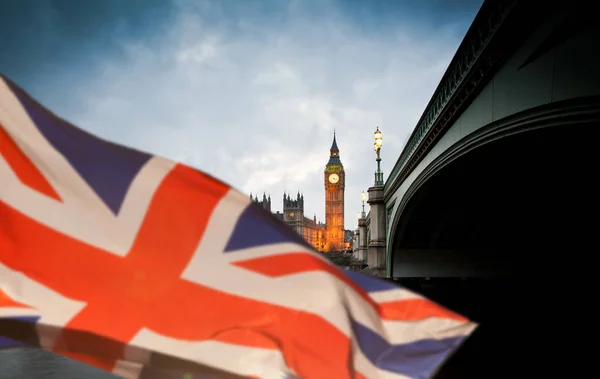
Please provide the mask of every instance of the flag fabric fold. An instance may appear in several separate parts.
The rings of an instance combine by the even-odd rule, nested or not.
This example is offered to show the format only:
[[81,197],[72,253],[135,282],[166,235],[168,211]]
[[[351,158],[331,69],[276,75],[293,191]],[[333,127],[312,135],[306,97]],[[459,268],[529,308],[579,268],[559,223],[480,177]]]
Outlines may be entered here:
[[276,378],[429,378],[476,327],[475,323],[414,293],[384,281],[337,268],[312,250],[298,234],[251,202],[248,197],[216,179],[193,168],[101,139],[57,117],[9,80],[0,75],[0,347],[26,346],[46,349],[101,368],[126,378],[214,378],[243,377]]

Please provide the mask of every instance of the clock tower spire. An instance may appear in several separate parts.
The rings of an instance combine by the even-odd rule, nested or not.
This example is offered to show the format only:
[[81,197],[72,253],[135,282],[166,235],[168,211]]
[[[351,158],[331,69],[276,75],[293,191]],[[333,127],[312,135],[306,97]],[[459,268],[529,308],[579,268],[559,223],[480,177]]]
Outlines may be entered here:
[[326,251],[333,252],[338,252],[344,250],[344,202],[345,174],[344,169],[339,156],[339,149],[337,144],[335,130],[334,131],[333,141],[330,150],[330,156],[324,172],[326,220]]

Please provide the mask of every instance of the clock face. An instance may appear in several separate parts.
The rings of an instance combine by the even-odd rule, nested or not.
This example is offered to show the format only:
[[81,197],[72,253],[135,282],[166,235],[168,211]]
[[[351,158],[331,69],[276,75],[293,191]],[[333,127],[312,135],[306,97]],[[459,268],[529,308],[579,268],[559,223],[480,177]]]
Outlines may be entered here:
[[336,174],[334,173],[329,176],[329,182],[333,184],[336,184],[339,180],[339,176]]

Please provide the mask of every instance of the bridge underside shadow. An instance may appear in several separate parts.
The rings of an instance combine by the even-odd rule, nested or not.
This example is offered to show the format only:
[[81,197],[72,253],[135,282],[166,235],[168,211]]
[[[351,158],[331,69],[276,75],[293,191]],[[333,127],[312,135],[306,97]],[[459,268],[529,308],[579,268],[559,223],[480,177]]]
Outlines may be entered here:
[[600,125],[586,124],[543,128],[505,137],[477,148],[452,162],[431,177],[412,197],[402,213],[394,240],[392,264],[394,277],[482,277],[528,275],[548,266],[565,268],[579,255],[585,256],[589,252],[581,249],[593,247],[598,237],[591,227],[596,214],[591,214],[591,206],[598,194],[596,151],[600,150],[593,136]]
[[546,323],[565,325],[564,315],[573,312],[572,308],[560,306],[559,293],[570,293],[573,278],[582,274],[586,265],[592,263],[591,253],[597,250],[597,240],[595,204],[598,195],[597,174],[597,140],[592,138],[600,125],[589,123],[539,129],[505,137],[470,151],[439,170],[416,191],[404,208],[395,233],[392,258],[393,276],[403,285],[413,289],[479,322],[481,326],[459,351],[443,368],[435,379],[462,378],[515,378],[536,377],[536,371],[547,367],[548,351],[557,347],[552,339],[540,337],[548,333]]

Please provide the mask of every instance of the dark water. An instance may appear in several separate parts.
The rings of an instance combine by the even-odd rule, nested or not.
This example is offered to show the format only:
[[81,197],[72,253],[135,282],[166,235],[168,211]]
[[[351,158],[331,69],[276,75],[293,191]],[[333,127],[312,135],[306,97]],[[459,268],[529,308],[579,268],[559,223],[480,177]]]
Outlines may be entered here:
[[28,349],[17,348],[13,349],[0,350],[0,379],[117,379],[118,377],[76,361],[39,349]]

